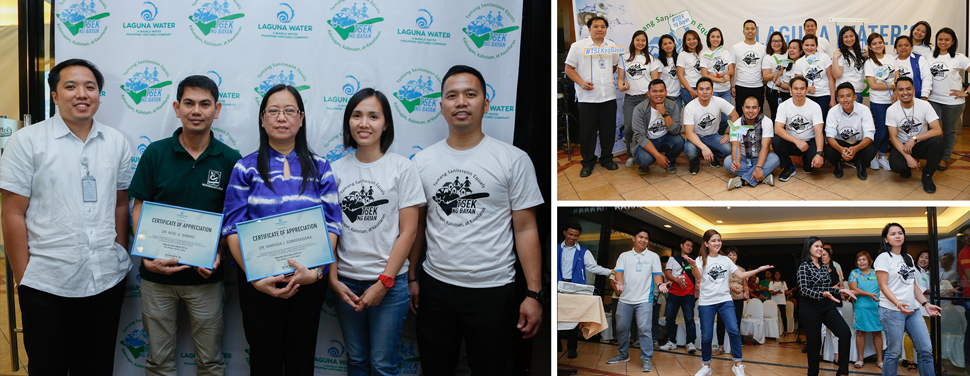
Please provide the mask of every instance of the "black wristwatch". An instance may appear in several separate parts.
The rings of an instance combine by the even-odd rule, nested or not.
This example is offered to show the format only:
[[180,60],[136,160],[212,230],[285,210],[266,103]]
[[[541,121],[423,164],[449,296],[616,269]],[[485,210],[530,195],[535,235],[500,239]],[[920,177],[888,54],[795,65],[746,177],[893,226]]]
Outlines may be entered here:
[[530,297],[535,299],[542,304],[546,304],[549,302],[549,298],[546,293],[545,289],[538,291],[538,292],[527,289],[525,293],[527,297]]
[[669,117],[669,113],[664,113],[663,112],[662,117]]
[[817,151],[816,154],[820,156],[824,154],[823,153],[822,151]]

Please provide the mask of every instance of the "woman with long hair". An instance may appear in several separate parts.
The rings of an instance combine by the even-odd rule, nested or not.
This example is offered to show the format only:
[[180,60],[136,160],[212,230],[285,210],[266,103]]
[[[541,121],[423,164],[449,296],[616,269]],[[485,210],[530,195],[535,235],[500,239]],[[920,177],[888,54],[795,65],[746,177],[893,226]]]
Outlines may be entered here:
[[904,228],[899,223],[890,223],[883,228],[880,244],[879,253],[874,263],[878,283],[882,296],[879,302],[879,316],[886,338],[887,348],[884,354],[883,376],[896,375],[901,354],[904,333],[908,333],[916,348],[919,376],[929,376],[935,374],[931,342],[928,330],[921,314],[917,314],[918,307],[924,307],[930,316],[940,316],[940,308],[929,302],[915,282],[918,276],[912,257],[907,253]]
[[[795,63],[801,58],[803,57],[802,42],[800,39],[793,39],[788,44],[787,55],[790,62],[786,62],[786,66],[781,76],[781,80],[778,84],[780,88],[780,100],[783,102],[791,98],[790,89],[790,81],[795,77],[794,68]],[[776,114],[772,114],[773,118]]]
[[781,32],[775,31],[769,37],[769,41],[766,47],[766,56],[763,60],[762,65],[762,78],[767,83],[768,91],[766,94],[766,99],[772,118],[776,116],[778,105],[783,101],[781,98],[781,87],[782,77],[789,65],[783,60],[788,60],[785,38]]
[[[729,60],[730,51],[723,46],[723,35],[719,28],[714,27],[709,30],[707,35],[706,42],[707,49],[702,52],[701,69],[702,76],[712,79],[714,95],[721,98],[734,106],[734,102],[731,93],[731,77],[735,75],[734,67]],[[727,117],[722,115],[719,129],[723,130],[727,125]],[[719,167],[720,165],[716,158],[711,163],[711,167]]]
[[881,166],[885,169],[889,168],[888,160],[886,156],[890,142],[888,136],[888,130],[886,124],[886,111],[895,100],[894,96],[896,68],[895,57],[886,53],[886,48],[883,37],[878,33],[871,33],[867,39],[867,45],[869,50],[868,59],[865,63],[865,76],[869,86],[870,108],[876,130],[873,141],[877,149],[877,156],[870,162],[870,168],[877,171]]
[[844,82],[848,82],[853,85],[856,95],[856,102],[862,103],[862,92],[865,87],[864,65],[866,60],[856,30],[850,26],[845,26],[839,31],[838,50],[834,54],[832,58],[835,62],[832,66],[832,73],[836,80],[835,87]]
[[955,145],[957,131],[960,126],[959,119],[963,112],[966,97],[970,95],[963,87],[962,82],[963,73],[970,67],[970,60],[963,54],[957,53],[958,47],[958,40],[955,32],[946,26],[936,33],[936,47],[929,61],[930,71],[934,80],[929,97],[929,101],[939,118],[943,133],[944,144],[943,159],[937,167],[938,171],[945,171]]
[[806,97],[817,103],[820,107],[822,112],[823,118],[827,116],[829,108],[836,105],[835,85],[835,79],[832,72],[833,68],[833,63],[831,58],[823,51],[817,51],[818,43],[818,38],[814,35],[806,35],[802,41],[802,45],[804,52],[804,58],[797,61],[794,68],[795,75],[805,77],[810,83],[808,88]]
[[[813,236],[805,240],[802,255],[802,262],[797,271],[797,278],[798,288],[801,295],[799,302],[799,321],[804,328],[807,338],[808,376],[817,376],[819,372],[820,353],[822,338],[822,324],[828,326],[839,339],[840,353],[849,353],[851,333],[842,315],[836,308],[834,303],[842,302],[839,297],[843,294],[855,297],[855,293],[847,289],[836,287],[837,281],[832,280],[828,266],[821,261],[825,252],[822,240],[817,237]],[[848,356],[843,356],[838,363],[837,375],[848,375]]]
[[655,69],[651,61],[651,56],[648,52],[648,38],[644,30],[636,30],[633,35],[629,49],[629,57],[625,59],[625,79],[618,84],[618,90],[626,93],[623,102],[624,126],[624,137],[628,158],[626,162],[626,167],[631,167],[635,160],[634,156],[633,133],[632,126],[633,112],[636,106],[648,99],[647,93],[649,88],[649,83],[653,78],[651,73]]
[[[741,318],[744,306],[744,302],[749,296],[749,291],[743,279],[731,273],[729,281],[729,288],[735,311],[736,318]],[[714,349],[713,356],[723,355],[725,327],[722,315],[717,315],[717,336],[719,347]],[[725,255],[733,261],[737,265],[738,253],[738,248],[731,246],[726,249]],[[738,265],[738,270],[745,272],[743,268]],[[738,323],[740,326],[740,319]]]
[[932,55],[933,51],[932,45],[930,42],[930,37],[932,34],[932,27],[925,21],[918,21],[910,30],[909,38],[910,38],[913,45],[913,52],[922,56],[928,57]]
[[[259,149],[236,162],[226,192],[223,232],[235,260],[241,269],[244,265],[236,225],[240,222],[322,205],[332,250],[341,232],[341,213],[337,198],[337,187],[329,162],[311,151],[307,143],[306,116],[303,100],[296,88],[280,84],[273,87],[264,94],[259,110]],[[243,269],[238,272],[239,298],[246,338],[250,346],[249,363],[252,374],[266,375],[283,374],[312,375],[319,318],[327,287],[326,283],[317,283],[330,269],[326,266],[309,269],[291,259],[287,262],[296,269],[293,274],[268,277],[248,283]]]
[[883,348],[882,333],[883,328],[879,321],[878,307],[879,297],[879,288],[874,271],[871,269],[872,259],[868,252],[863,251],[856,254],[856,264],[857,268],[852,271],[848,280],[850,289],[856,292],[857,299],[853,307],[854,315],[853,329],[856,330],[856,342],[858,359],[854,364],[855,368],[863,368],[864,360],[863,352],[865,347],[865,337],[867,332],[872,334],[877,356],[877,367],[882,368],[882,352]]
[[691,265],[693,274],[700,283],[699,291],[698,311],[701,323],[702,343],[702,367],[694,376],[705,376],[713,374],[710,365],[712,354],[713,327],[715,322],[715,315],[722,316],[726,330],[731,340],[731,348],[734,364],[732,370],[736,376],[744,376],[738,318],[735,314],[735,309],[729,289],[729,275],[733,275],[741,279],[745,279],[762,271],[773,268],[771,265],[764,265],[755,270],[742,272],[730,258],[719,254],[722,245],[721,236],[715,229],[705,231],[699,255],[696,260],[686,255],[685,259]]
[[683,40],[682,51],[678,57],[676,64],[678,79],[681,85],[681,102],[685,105],[698,96],[696,89],[697,82],[702,76],[702,70],[700,54],[702,49],[699,34],[693,30],[688,30],[684,33]]
[[[830,278],[835,284],[835,288],[847,288],[844,282],[844,277],[841,266],[840,264],[832,259],[832,246],[826,243],[823,247],[824,252],[820,260],[822,264],[826,266],[830,274]],[[839,356],[839,337],[833,338],[833,342],[834,360],[837,364]],[[841,316],[843,303],[840,301],[835,303],[836,309]],[[822,338],[826,338],[827,327],[823,324],[821,334]]]
[[666,86],[667,96],[664,102],[667,111],[673,119],[674,123],[679,125],[670,129],[680,129],[682,107],[688,103],[682,102],[681,85],[678,75],[678,71],[677,62],[679,53],[676,50],[676,43],[672,35],[664,34],[659,38],[658,45],[659,54],[653,65],[654,69],[653,74],[654,79],[659,78],[663,80]]
[[350,98],[343,117],[343,139],[345,148],[357,150],[352,154],[342,158],[332,164],[338,187],[338,198],[342,206],[343,234],[335,252],[336,262],[329,272],[329,282],[337,298],[336,313],[347,351],[348,375],[398,375],[397,359],[400,338],[410,301],[410,288],[417,288],[415,269],[410,267],[408,257],[417,232],[418,206],[426,201],[416,166],[410,159],[387,151],[393,141],[395,133],[390,104],[384,94],[371,88],[363,88]]

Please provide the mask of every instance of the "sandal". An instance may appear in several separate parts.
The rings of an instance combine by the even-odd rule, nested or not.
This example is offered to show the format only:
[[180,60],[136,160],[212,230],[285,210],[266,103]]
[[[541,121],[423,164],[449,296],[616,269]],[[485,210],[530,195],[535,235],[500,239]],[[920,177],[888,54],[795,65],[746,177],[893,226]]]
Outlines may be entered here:
[[912,373],[916,373],[918,372],[918,368],[916,363],[912,363],[912,362],[908,365],[907,370]]
[[864,364],[863,361],[860,360],[855,362],[854,365],[855,368],[862,368]]
[[712,356],[716,356],[723,355],[724,353],[724,351],[719,348],[720,349],[717,349],[712,352]]

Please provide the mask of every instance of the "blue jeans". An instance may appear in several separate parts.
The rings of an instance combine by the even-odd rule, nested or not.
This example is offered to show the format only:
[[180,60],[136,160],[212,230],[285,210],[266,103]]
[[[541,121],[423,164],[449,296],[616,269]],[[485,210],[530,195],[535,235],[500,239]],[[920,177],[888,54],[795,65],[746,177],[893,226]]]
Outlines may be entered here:
[[742,362],[741,341],[739,331],[738,319],[735,315],[735,309],[733,301],[729,300],[718,304],[698,306],[698,312],[700,317],[702,338],[702,364],[706,365],[711,363],[712,353],[712,344],[714,333],[715,314],[722,317],[726,330],[731,342],[731,349],[733,361],[738,362]]
[[870,107],[875,125],[875,136],[874,144],[876,145],[879,154],[884,155],[887,153],[890,143],[886,122],[886,112],[890,105],[891,104],[870,103]]
[[[681,90],[679,99],[682,104],[682,106],[686,106],[689,103],[694,99],[690,94],[690,91],[686,88],[682,87]],[[690,89],[692,89],[696,90],[697,89],[693,87]]]
[[[725,158],[731,155],[731,143],[721,144],[721,135],[717,134],[711,134],[713,135],[702,136],[698,136],[701,142],[710,149],[716,158]],[[684,148],[685,155],[691,165],[697,165],[700,163],[701,151],[699,147],[691,142],[686,142]]]
[[828,112],[830,107],[830,103],[831,97],[828,95],[824,96],[806,96],[806,98],[815,102],[820,106],[822,112],[823,122],[824,126],[824,121],[827,117]]
[[[719,97],[725,100],[734,106],[734,101],[732,96],[730,90],[722,92],[714,92],[713,96]],[[722,113],[720,120],[718,133],[726,133],[725,131],[727,128],[727,121],[729,118],[730,113]]]
[[[759,183],[752,178],[753,173],[756,169],[757,159],[751,159],[747,158],[742,155],[739,155],[739,167],[737,171],[731,171],[732,160],[732,156],[729,155],[724,161],[723,165],[725,169],[741,177],[753,187]],[[780,160],[776,154],[769,152],[766,156],[762,169],[764,176],[766,176],[779,166]]]
[[677,296],[673,294],[667,294],[667,303],[666,322],[668,337],[670,342],[676,342],[677,327],[676,320],[676,314],[678,309],[682,309],[686,330],[686,343],[694,343],[696,339],[696,333],[693,308],[695,305],[695,298],[693,294],[689,294],[684,296]]
[[898,363],[902,352],[904,332],[908,333],[914,345],[914,350],[917,354],[919,376],[929,376],[934,375],[934,363],[931,340],[924,319],[918,310],[908,315],[895,311],[880,307],[879,312],[880,321],[884,329],[885,342],[887,346],[884,354],[882,375],[886,376],[895,375],[898,368]]
[[[685,141],[682,136],[666,134],[657,139],[649,140],[658,151],[665,154],[670,163],[670,167],[673,167],[684,148]],[[642,147],[638,145],[635,149],[636,160],[638,166],[645,167],[649,166],[655,162],[656,158],[648,152]]]
[[860,91],[859,93],[856,93],[856,102],[862,104],[863,102],[863,95]]
[[619,346],[618,349],[619,353],[628,356],[630,343],[630,327],[632,323],[633,316],[635,313],[637,326],[640,332],[641,360],[644,362],[651,360],[653,352],[652,339],[652,316],[653,302],[645,302],[637,304],[628,304],[620,301],[617,308],[617,326]]
[[[400,336],[409,306],[410,296],[407,280],[407,274],[403,273],[395,278],[395,285],[385,295],[379,305],[370,307],[360,312],[355,312],[353,308],[338,298],[336,308],[336,314],[346,345],[348,360],[348,374],[361,376],[374,375],[401,375],[398,368]],[[339,281],[344,283],[355,295],[360,296],[378,281],[360,281],[339,276]]]
[[929,102],[939,117],[940,124],[943,132],[944,145],[942,162],[944,166],[950,158],[955,145],[957,131],[962,125],[958,124],[959,118],[963,111],[965,104],[953,105],[942,104],[934,102]]

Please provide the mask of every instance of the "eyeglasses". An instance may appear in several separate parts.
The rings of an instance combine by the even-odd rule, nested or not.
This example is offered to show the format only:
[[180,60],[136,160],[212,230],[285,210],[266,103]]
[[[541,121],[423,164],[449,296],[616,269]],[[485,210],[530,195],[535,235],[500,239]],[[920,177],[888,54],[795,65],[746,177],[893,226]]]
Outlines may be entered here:
[[278,117],[280,113],[284,113],[286,117],[292,118],[296,117],[303,112],[295,109],[289,108],[284,110],[275,109],[271,109],[263,111],[264,115],[270,118]]

